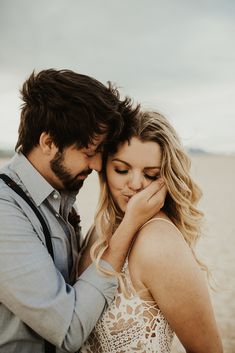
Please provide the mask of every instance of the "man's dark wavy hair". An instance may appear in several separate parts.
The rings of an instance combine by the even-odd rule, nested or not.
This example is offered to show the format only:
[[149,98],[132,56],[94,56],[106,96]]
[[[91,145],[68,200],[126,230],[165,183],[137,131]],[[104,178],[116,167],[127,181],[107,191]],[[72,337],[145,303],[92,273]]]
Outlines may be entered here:
[[138,104],[134,109],[130,98],[126,97],[122,100],[117,89],[109,82],[107,87],[92,77],[76,73],[70,70],[62,70],[48,69],[37,73],[33,72],[23,85],[21,92],[22,101],[23,100],[18,140],[15,149],[26,155],[35,147],[38,145],[40,136],[43,132],[50,134],[56,146],[62,151],[64,148],[75,144],[78,148],[87,147],[97,135],[107,133],[107,141],[116,140],[122,132],[139,110]]

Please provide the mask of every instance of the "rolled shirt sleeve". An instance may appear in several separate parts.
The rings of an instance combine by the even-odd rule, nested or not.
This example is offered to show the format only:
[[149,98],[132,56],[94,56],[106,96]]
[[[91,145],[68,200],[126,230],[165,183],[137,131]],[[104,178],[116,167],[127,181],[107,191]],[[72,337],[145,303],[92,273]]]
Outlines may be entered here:
[[[113,277],[108,277],[103,275],[99,275],[94,264],[92,264],[82,274],[74,286],[76,296],[74,312],[71,324],[63,342],[62,348],[69,351],[73,351],[73,349],[78,349],[85,341],[91,332],[100,316],[106,304],[110,304],[114,297],[114,295],[117,289],[117,279]],[[101,266],[112,270],[112,268],[106,261],[101,261]],[[79,331],[79,336],[76,340],[74,339],[78,334]]]

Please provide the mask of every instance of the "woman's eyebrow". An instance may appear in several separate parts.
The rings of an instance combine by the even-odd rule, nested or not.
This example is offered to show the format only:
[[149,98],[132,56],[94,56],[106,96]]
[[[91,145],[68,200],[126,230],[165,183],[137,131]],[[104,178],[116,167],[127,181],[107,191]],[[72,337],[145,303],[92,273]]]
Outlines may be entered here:
[[120,162],[130,167],[131,167],[131,165],[125,161],[117,158],[115,158],[111,160],[114,161]]
[[[127,162],[123,160],[116,158],[112,159],[112,161],[115,161],[120,162],[128,166],[129,167],[131,167],[131,165]],[[145,167],[144,170],[155,169],[159,169],[162,167],[158,166],[147,166],[149,167]]]
[[148,167],[143,168],[146,170],[147,168],[147,170],[150,169],[161,169],[161,167],[159,166],[152,166]]

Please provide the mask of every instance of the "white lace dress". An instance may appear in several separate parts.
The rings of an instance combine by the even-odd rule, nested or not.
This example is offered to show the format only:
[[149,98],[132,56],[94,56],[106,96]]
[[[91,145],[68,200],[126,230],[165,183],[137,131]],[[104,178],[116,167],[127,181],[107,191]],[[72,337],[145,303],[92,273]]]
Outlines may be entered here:
[[[169,353],[174,335],[172,330],[157,305],[154,301],[146,301],[140,298],[137,294],[133,295],[130,299],[126,299],[122,293],[118,291],[113,302],[104,312],[96,325],[88,339],[82,347],[79,353],[165,353]],[[128,260],[127,258],[122,270],[126,275],[127,280],[131,286],[131,283],[128,267]]]

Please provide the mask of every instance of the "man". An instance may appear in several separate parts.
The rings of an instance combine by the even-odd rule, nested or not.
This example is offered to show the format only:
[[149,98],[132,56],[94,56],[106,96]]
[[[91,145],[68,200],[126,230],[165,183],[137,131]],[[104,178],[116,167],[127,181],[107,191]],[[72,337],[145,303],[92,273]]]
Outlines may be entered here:
[[[117,286],[116,279],[100,275],[92,264],[79,278],[75,277],[80,241],[79,219],[72,208],[77,194],[85,179],[94,170],[101,171],[101,146],[111,139],[118,138],[139,108],[133,109],[129,99],[120,100],[119,93],[110,86],[106,87],[95,79],[66,70],[55,70],[51,69],[32,74],[24,84],[22,90],[23,105],[15,156],[1,172],[11,178],[29,198],[33,206],[12,188],[16,184],[0,180],[0,347],[0,352],[34,353],[55,351],[53,345],[57,346],[57,352],[76,352],[87,337],[101,314],[106,304],[112,300]],[[103,266],[120,271],[132,239],[138,228],[162,207],[164,194],[161,182],[153,182],[149,187],[136,195],[130,200],[125,217],[113,236],[110,246],[103,256]],[[34,212],[35,205],[39,216]]]

